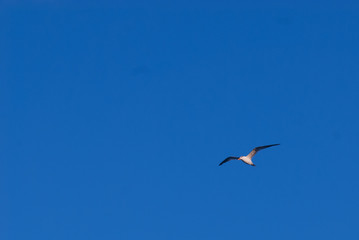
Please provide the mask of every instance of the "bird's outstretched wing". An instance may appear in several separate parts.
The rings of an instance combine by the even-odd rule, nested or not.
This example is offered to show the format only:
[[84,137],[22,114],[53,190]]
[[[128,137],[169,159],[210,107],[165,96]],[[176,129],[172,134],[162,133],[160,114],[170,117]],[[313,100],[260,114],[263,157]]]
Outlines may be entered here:
[[247,157],[251,159],[257,152],[263,149],[268,148],[274,146],[281,145],[279,144],[272,144],[270,145],[260,146],[253,149],[247,156]]
[[232,157],[228,157],[219,164],[219,166],[231,160],[237,159],[240,157],[236,157],[230,156]]

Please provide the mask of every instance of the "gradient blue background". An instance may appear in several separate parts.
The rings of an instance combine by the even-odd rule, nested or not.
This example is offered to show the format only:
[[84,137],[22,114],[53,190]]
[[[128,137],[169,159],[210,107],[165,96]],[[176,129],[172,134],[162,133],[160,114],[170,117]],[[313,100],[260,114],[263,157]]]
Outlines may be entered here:
[[[299,3],[258,1],[224,2],[183,1],[174,4],[166,1],[114,3],[107,1],[27,1],[7,1],[0,2],[0,190],[0,238],[6,240],[93,239],[156,240],[173,239],[359,239],[359,160],[358,156],[359,130],[359,3],[346,1],[304,1]],[[273,143],[282,145],[261,152],[254,158],[255,168],[239,162],[231,162],[218,168],[218,163],[230,155],[246,155],[253,147]]]

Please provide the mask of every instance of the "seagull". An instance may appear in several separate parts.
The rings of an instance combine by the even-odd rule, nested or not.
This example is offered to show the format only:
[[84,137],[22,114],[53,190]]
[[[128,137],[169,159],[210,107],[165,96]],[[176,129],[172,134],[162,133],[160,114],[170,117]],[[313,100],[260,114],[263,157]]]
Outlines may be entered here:
[[236,157],[232,156],[228,157],[219,164],[219,166],[231,160],[241,160],[247,164],[252,165],[250,166],[255,166],[255,164],[253,164],[252,159],[257,152],[263,149],[268,148],[270,147],[280,145],[278,144],[270,144],[272,145],[268,145],[256,147],[246,156]]

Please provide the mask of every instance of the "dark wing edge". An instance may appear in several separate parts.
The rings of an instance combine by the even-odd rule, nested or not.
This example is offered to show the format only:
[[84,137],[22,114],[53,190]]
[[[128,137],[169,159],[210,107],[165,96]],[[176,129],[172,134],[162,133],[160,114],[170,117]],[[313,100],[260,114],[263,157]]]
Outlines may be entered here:
[[225,163],[231,160],[237,159],[240,157],[236,157],[230,156],[232,157],[228,157],[219,164],[219,166],[220,166]]
[[274,146],[281,145],[279,144],[273,144],[269,145],[261,146],[254,148],[255,151],[260,151],[260,150]]

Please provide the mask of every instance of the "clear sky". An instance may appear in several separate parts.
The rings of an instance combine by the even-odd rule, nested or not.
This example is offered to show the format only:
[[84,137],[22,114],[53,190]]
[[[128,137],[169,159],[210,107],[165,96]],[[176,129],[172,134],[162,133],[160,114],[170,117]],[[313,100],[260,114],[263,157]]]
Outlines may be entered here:
[[[280,239],[359,239],[359,159],[358,155],[359,131],[359,5],[356,1],[301,1],[297,3],[285,1],[200,1],[130,1],[115,4],[110,1],[36,1],[2,0],[0,7],[0,238],[6,240],[118,239],[129,240],[153,239],[157,240]],[[246,155],[253,147],[273,143],[282,145],[261,151],[254,159],[255,168],[237,161],[217,166],[227,156]]]

